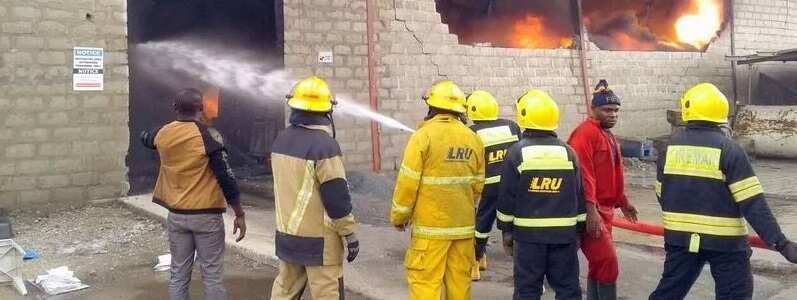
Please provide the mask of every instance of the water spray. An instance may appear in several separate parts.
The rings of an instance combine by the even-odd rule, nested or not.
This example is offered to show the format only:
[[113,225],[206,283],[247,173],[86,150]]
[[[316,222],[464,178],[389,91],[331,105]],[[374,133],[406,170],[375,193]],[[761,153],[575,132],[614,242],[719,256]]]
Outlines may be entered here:
[[[298,78],[283,70],[277,69],[261,62],[255,62],[244,53],[236,53],[228,49],[215,51],[196,43],[185,41],[164,41],[162,42],[150,42],[135,46],[136,54],[146,58],[142,64],[143,69],[153,76],[164,76],[168,77],[170,72],[178,71],[227,90],[234,91],[263,101],[280,101],[279,104],[283,104],[284,96],[288,94]],[[408,132],[415,132],[411,128],[394,119],[376,112],[363,105],[346,95],[337,95],[335,98],[338,103],[334,111],[358,118],[366,118],[382,124],[383,126]],[[164,82],[168,82],[170,78],[164,78]]]

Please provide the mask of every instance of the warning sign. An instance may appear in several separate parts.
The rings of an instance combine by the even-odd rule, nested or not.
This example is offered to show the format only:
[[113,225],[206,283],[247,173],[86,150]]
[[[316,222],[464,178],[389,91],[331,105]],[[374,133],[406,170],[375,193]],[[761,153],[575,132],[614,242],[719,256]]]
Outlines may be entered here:
[[104,52],[103,48],[74,47],[73,52],[73,91],[102,91],[104,87],[104,79],[103,75],[104,61]]

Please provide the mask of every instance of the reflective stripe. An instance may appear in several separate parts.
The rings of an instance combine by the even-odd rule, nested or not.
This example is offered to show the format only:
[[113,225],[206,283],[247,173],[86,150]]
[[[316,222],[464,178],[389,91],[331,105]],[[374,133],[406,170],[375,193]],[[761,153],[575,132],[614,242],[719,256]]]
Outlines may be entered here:
[[412,212],[412,208],[398,204],[394,202],[392,204],[391,210],[394,212],[401,214],[407,214],[411,212]]
[[663,174],[678,175],[708,178],[721,180],[725,180],[725,176],[720,169],[720,159],[722,150],[716,148],[693,146],[674,145],[667,148],[666,159]]
[[478,238],[488,238],[489,236],[489,232],[485,233],[479,232],[480,231],[475,231],[475,237]]
[[499,174],[498,176],[494,176],[487,178],[486,179],[485,184],[495,184],[500,182],[501,178],[501,177]]
[[661,182],[657,181],[656,180],[655,187],[655,192],[656,196],[661,197],[662,186]]
[[502,222],[511,222],[514,220],[514,216],[505,214],[498,210],[496,210],[497,219]]
[[736,202],[741,202],[748,199],[760,194],[764,192],[760,182],[756,176],[752,176],[729,185],[729,189],[735,198]]
[[474,235],[474,226],[456,227],[433,227],[425,226],[413,225],[413,233],[425,235],[440,236],[469,236]]
[[307,161],[305,165],[304,180],[297,196],[298,196],[294,209],[291,213],[286,229],[286,233],[291,234],[296,234],[303,218],[310,199],[313,193],[315,180],[315,165],[313,161]]
[[479,176],[474,176],[452,177],[435,177],[423,176],[421,179],[421,183],[427,185],[451,185],[470,184],[479,179]]
[[401,168],[400,169],[400,175],[403,175],[415,180],[420,180],[421,178],[421,173],[416,171],[415,171],[407,166],[402,164]]
[[544,227],[561,227],[572,226],[577,225],[578,217],[561,218],[523,218],[515,217],[513,223],[515,226],[524,227],[531,227],[535,228]]
[[477,134],[481,139],[483,143],[484,147],[487,147],[506,143],[518,141],[517,135],[512,134],[511,129],[507,126],[496,127],[483,129],[477,131]]
[[577,217],[577,221],[580,222],[585,222],[587,217],[586,213],[582,213],[584,214],[579,214]]
[[574,169],[573,162],[569,160],[567,150],[564,146],[537,145],[535,146],[529,146],[522,148],[522,161],[518,169],[519,172],[530,170],[570,170]]
[[666,229],[678,231],[699,233],[722,236],[742,236],[747,234],[747,228],[742,218],[731,218],[707,216],[702,215],[681,213],[663,212],[663,222]]
[[733,195],[736,201],[737,202],[741,202],[749,199],[760,194],[764,193],[763,187],[760,185],[758,185],[739,192],[734,194]]

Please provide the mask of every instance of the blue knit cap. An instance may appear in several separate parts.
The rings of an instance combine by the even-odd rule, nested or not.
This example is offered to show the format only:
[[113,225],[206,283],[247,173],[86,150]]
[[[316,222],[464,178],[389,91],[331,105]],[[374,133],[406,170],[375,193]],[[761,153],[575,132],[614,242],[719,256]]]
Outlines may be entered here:
[[611,89],[609,89],[607,81],[602,78],[596,86],[594,91],[591,105],[593,108],[602,106],[612,104],[620,105],[620,98],[615,95]]

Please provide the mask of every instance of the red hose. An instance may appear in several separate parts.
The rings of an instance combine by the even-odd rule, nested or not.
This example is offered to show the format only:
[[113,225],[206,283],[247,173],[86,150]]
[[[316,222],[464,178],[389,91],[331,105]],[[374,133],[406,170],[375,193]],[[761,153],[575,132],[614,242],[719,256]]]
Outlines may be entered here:
[[[612,222],[613,225],[620,228],[631,231],[653,235],[662,236],[664,235],[664,230],[663,226],[647,223],[642,222],[632,223],[622,218],[615,218]],[[753,235],[748,235],[747,238],[752,247],[770,250],[775,251],[772,247],[768,246],[760,237]]]

